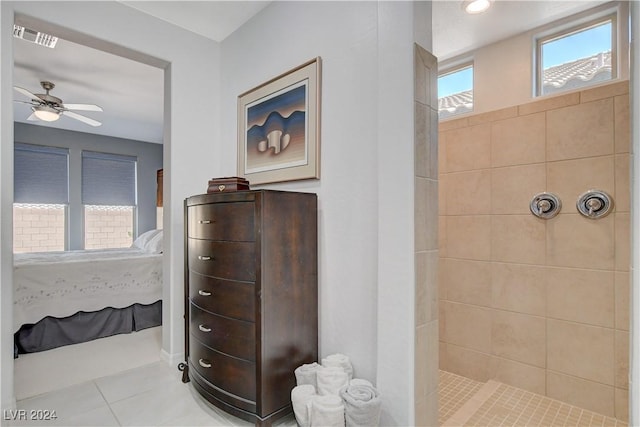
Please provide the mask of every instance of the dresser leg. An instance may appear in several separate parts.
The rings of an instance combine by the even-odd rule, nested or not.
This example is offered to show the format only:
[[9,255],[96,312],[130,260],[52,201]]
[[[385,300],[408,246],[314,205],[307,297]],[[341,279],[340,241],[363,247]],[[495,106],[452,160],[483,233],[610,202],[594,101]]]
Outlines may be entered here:
[[178,370],[182,371],[182,382],[184,383],[188,383],[190,380],[188,374],[188,364],[186,363],[180,363],[178,366]]

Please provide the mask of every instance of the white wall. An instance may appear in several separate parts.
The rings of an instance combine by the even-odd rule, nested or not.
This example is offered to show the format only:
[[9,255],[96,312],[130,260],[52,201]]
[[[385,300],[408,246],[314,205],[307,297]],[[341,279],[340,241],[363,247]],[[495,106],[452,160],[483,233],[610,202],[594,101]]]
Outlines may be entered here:
[[[163,334],[163,355],[173,363],[178,361],[183,351],[183,200],[187,196],[204,192],[211,177],[220,175],[219,136],[219,105],[209,101],[219,97],[219,71],[220,49],[217,43],[171,25],[117,2],[0,2],[2,28],[9,28],[13,22],[14,12],[44,22],[64,38],[101,48],[157,66],[166,66],[165,79],[164,215],[165,240]],[[0,401],[3,409],[11,406],[13,401],[12,318],[12,236],[11,207],[13,196],[13,145],[12,88],[12,39],[7,31],[2,31],[0,41],[2,56],[0,71],[1,110],[0,135],[1,208],[0,249],[0,322],[1,374]],[[196,96],[203,91],[207,93],[208,97]]]
[[278,2],[271,5],[222,42],[222,140],[228,142],[223,148],[224,175],[236,175],[237,96],[267,80],[317,56],[322,57],[321,134],[321,180],[263,186],[268,188],[289,189],[318,193],[319,207],[319,249],[320,357],[337,352],[345,353],[353,359],[356,375],[375,380],[376,360],[377,216],[377,52],[377,8],[375,3],[363,2],[316,3],[292,2]]
[[[131,55],[122,45],[148,56],[145,60],[165,65],[165,98],[166,118],[164,161],[165,185],[164,229],[169,243],[165,256],[165,302],[163,346],[167,359],[177,359],[183,342],[182,315],[183,199],[189,195],[204,192],[209,177],[236,175],[236,117],[237,95],[291,68],[320,55],[323,60],[321,180],[274,185],[267,187],[316,192],[319,196],[320,351],[322,356],[339,351],[352,357],[357,376],[377,381],[384,400],[382,425],[410,425],[413,421],[414,262],[413,257],[413,5],[409,2],[274,2],[224,42],[221,49],[217,44],[171,26],[117,3],[67,2],[1,2],[4,28],[13,21],[13,10],[111,43],[112,49]],[[11,283],[11,238],[3,238],[0,248],[2,285],[2,405],[7,408],[12,398],[11,323],[11,292],[5,284]],[[0,170],[2,174],[2,233],[11,236],[10,209],[12,197],[12,122],[10,101],[3,97]],[[11,92],[11,42],[2,37],[1,91]],[[430,32],[427,21],[415,34],[426,41]],[[210,95],[206,98],[193,96],[203,90]]]
[[[13,141],[12,94],[11,80],[12,72],[12,63],[3,56],[0,62],[0,405],[0,409],[10,408],[16,404],[13,391],[13,300],[12,275],[12,241],[13,233],[12,228],[13,176]],[[9,28],[13,22],[13,14],[0,5],[0,28]],[[1,31],[0,36],[0,52],[4,55],[12,52],[12,39],[6,36],[7,32]],[[12,178],[6,180],[7,175]]]
[[[266,185],[262,187],[316,192],[319,199],[319,252],[320,358],[337,351],[351,357],[356,376],[376,382],[384,400],[381,425],[410,425],[413,421],[413,310],[414,280],[413,247],[413,7],[411,2],[274,2],[222,42],[222,158],[224,175],[236,175],[237,95],[317,56],[322,57],[321,180]],[[428,40],[428,20],[417,36]]]
[[[473,60],[474,64],[474,109],[473,114],[486,112],[530,102],[533,98],[534,84],[534,69],[533,54],[535,46],[534,36],[547,32],[554,32],[561,28],[592,19],[594,15],[599,16],[609,14],[616,8],[610,4],[606,4],[571,17],[554,22],[489,45],[453,58],[443,58],[440,64],[441,71],[458,63]],[[628,40],[629,36],[626,29],[618,33],[619,65],[619,79],[628,79]],[[628,12],[628,6],[623,1],[620,6],[620,19],[624,22]]]
[[407,2],[381,2],[378,7],[379,42],[378,73],[378,228],[378,365],[377,370],[378,386],[385,397],[389,410],[381,420],[381,425],[415,425],[415,287],[414,150],[414,37],[419,31],[414,32],[413,5]]

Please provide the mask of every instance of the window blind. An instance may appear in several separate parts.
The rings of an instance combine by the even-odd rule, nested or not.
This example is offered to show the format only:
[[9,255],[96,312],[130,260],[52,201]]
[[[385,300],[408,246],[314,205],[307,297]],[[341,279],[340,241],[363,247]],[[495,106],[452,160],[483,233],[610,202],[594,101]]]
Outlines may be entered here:
[[68,204],[69,198],[69,189],[68,178],[69,174],[68,157],[68,149],[62,148],[19,143],[14,143],[14,203],[60,204]]
[[136,206],[136,168],[137,158],[132,156],[83,151],[82,156],[82,204],[87,205]]

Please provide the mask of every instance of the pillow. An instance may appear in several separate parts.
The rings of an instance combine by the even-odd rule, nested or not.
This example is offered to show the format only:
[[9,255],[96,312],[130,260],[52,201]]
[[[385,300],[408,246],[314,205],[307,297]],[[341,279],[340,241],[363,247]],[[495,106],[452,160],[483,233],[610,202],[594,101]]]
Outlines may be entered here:
[[153,229],[155,230],[150,230],[140,235],[133,243],[131,247],[133,248],[137,248],[145,250],[146,247],[151,239],[157,235],[162,230]]
[[143,250],[149,253],[156,254],[161,254],[163,251],[163,234],[161,229],[157,234],[151,238]]

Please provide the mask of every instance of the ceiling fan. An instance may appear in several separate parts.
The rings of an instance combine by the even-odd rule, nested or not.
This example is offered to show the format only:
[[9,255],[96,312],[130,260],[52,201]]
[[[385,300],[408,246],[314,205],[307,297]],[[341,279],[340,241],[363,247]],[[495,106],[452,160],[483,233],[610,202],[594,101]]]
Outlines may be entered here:
[[31,104],[33,113],[26,119],[31,121],[40,120],[50,122],[58,120],[62,114],[92,126],[101,126],[100,122],[72,111],[70,110],[87,111],[104,111],[101,107],[91,104],[73,104],[63,103],[62,99],[48,94],[56,85],[48,81],[43,81],[39,83],[46,92],[45,94],[34,94],[27,90],[18,86],[14,86],[15,90],[31,99],[30,101],[22,101],[16,100],[16,102]]

